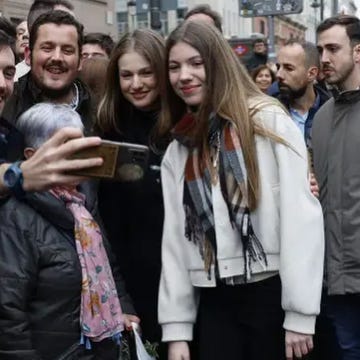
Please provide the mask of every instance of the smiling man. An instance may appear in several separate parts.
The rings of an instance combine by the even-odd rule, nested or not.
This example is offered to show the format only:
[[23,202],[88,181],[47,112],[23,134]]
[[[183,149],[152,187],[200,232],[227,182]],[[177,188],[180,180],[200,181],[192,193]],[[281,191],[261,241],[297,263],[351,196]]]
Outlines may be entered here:
[[[73,154],[87,147],[97,146],[101,143],[99,138],[83,138],[81,130],[72,128],[63,128],[41,147],[35,156],[22,162],[17,161],[22,151],[23,143],[21,134],[5,120],[1,117],[4,106],[11,95],[14,87],[15,63],[15,30],[7,20],[2,17],[0,23],[0,199],[0,207],[4,200],[4,196],[10,194],[21,197],[28,191],[41,191],[57,185],[71,185],[83,179],[79,176],[69,175],[67,171],[97,166],[102,163],[102,159],[79,159],[67,160]],[[6,161],[15,161],[13,164]],[[0,349],[0,358],[3,358]]]
[[81,47],[83,39],[83,26],[70,14],[63,11],[58,10],[42,15],[36,20],[31,29],[29,43],[29,47],[26,51],[25,56],[31,64],[31,71],[20,79],[14,92],[4,110],[3,115],[6,120],[15,124],[18,117],[25,111],[36,103],[44,101],[63,104],[68,104],[80,114],[86,130],[90,129],[92,122],[92,114],[89,93],[77,77],[80,66]]

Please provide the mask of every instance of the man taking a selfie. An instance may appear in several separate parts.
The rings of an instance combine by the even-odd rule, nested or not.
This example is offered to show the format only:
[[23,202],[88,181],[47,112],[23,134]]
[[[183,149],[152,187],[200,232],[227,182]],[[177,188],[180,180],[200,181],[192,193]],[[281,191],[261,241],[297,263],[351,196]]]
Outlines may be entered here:
[[60,10],[57,10],[43,14],[37,18],[30,30],[29,47],[25,53],[25,57],[31,65],[31,71],[20,79],[3,112],[3,117],[10,123],[15,124],[20,115],[36,103],[44,101],[61,104],[68,104],[80,114],[85,129],[85,133],[89,133],[93,118],[90,95],[81,81],[77,78],[80,67],[81,46],[83,39],[83,27],[70,13]]
[[[73,128],[63,128],[40,147],[38,152],[31,158],[22,162],[15,162],[10,164],[6,161],[15,161],[18,157],[19,153],[22,149],[22,138],[20,133],[8,122],[4,119],[0,117],[0,197],[11,193],[19,197],[23,196],[28,191],[39,191],[44,190],[56,185],[64,185],[76,183],[81,179],[79,176],[67,175],[68,171],[76,169],[81,169],[95,166],[99,166],[103,163],[101,158],[71,160],[67,159],[74,153],[86,148],[100,145],[101,139],[96,137],[84,138],[80,130]],[[0,24],[0,115],[13,92],[15,71],[15,40],[7,31],[7,27]]]

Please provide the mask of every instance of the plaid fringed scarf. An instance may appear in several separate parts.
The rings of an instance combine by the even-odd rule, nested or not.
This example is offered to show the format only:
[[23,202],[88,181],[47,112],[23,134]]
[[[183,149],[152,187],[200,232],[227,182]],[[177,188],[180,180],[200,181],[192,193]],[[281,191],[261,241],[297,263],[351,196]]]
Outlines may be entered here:
[[[251,222],[248,204],[247,191],[247,174],[241,145],[233,125],[228,121],[221,120],[213,114],[210,118],[209,145],[216,153],[220,145],[217,169],[222,193],[227,206],[231,224],[240,232],[243,248],[245,281],[250,280],[252,272],[251,263],[257,261],[266,269],[267,263],[266,255],[260,241],[255,234]],[[194,120],[191,114],[187,114],[174,129],[173,133],[175,138],[189,149],[189,155],[186,162],[185,173],[183,203],[186,217],[185,233],[187,238],[199,246],[200,253],[204,260],[204,266],[210,278],[211,265],[216,264],[216,255],[217,251],[211,188],[212,181],[210,169],[204,165],[204,161],[199,158],[198,149],[191,146],[191,142],[186,135],[186,130],[190,129]]]

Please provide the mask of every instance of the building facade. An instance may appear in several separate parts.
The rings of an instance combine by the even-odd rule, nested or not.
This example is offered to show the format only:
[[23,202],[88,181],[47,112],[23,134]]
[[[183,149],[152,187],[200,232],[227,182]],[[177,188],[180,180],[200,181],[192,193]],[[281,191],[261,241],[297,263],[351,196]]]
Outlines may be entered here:
[[320,24],[322,20],[327,18],[338,13],[356,15],[357,10],[357,6],[355,2],[360,2],[360,0],[336,0],[326,1],[328,0],[323,0],[323,9],[321,9],[321,0],[312,0],[308,1],[304,1],[303,8],[303,13],[289,16],[291,18],[301,23],[306,27],[305,38],[307,41],[316,42],[316,27]]
[[[239,0],[163,0],[161,4],[167,4],[167,9],[161,13],[162,33],[166,35],[177,26],[178,23],[182,21],[187,10],[192,8],[197,5],[205,3],[209,5],[222,16],[224,36],[229,39],[234,37],[243,38],[262,36],[268,37],[269,33],[268,28],[268,18],[264,17],[246,18],[239,15]],[[299,14],[283,15],[274,17],[275,47],[275,52],[287,40],[291,38],[304,39],[312,42],[316,42],[316,28],[321,21],[321,17],[325,18],[337,13],[355,14],[357,10],[357,4],[360,0],[323,0],[323,9],[320,8],[321,0],[303,0],[303,12]],[[127,31],[132,20],[129,16],[129,10],[127,7],[128,0],[116,0],[118,28],[119,33]],[[135,16],[137,27],[150,27],[150,0],[136,0],[137,6],[137,11]]]
[[221,15],[223,23],[223,33],[226,38],[237,37],[249,37],[253,31],[252,19],[248,18],[240,17],[239,12],[239,0],[210,0],[206,1],[200,0],[187,0],[188,9],[190,9],[197,5],[206,3],[210,5],[213,10],[217,11]]
[[[115,13],[115,0],[71,0],[71,3],[74,5],[76,18],[83,24],[86,32],[101,32],[112,35],[116,39],[118,35]],[[28,11],[33,1],[34,0],[0,0],[0,15],[10,19],[26,19]]]
[[32,0],[0,0],[0,16],[4,16],[9,19],[26,19],[28,11],[32,3]]
[[115,0],[71,0],[71,1],[75,8],[75,12],[76,16],[80,22],[84,25],[85,32],[101,32],[107,34],[112,35],[114,39],[118,38],[117,24],[116,20],[115,5]]
[[339,12],[341,13],[353,15],[356,15],[358,10],[357,6],[353,0],[341,0],[339,6]]
[[[240,17],[239,12],[239,0],[167,0],[162,2],[163,10],[161,13],[161,19],[162,25],[161,32],[165,35],[169,34],[183,19],[187,10],[204,3],[208,4],[222,16],[223,24],[223,30],[224,36],[228,38],[233,37],[249,37],[252,31],[252,20],[247,18]],[[119,33],[127,31],[133,20],[129,15],[129,10],[127,6],[128,1],[124,0],[116,0],[116,9]],[[135,24],[139,27],[150,27],[150,17],[149,13],[150,7],[150,0],[136,0],[137,8]]]

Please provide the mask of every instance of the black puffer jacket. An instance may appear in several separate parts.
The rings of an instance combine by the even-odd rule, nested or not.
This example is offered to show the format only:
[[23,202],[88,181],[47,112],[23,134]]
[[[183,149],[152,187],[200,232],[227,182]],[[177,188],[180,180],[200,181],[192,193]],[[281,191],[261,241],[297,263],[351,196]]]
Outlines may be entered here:
[[[79,346],[80,334],[79,320],[81,296],[81,269],[73,236],[74,223],[72,215],[62,202],[47,192],[30,194],[23,202],[11,197],[0,208],[0,360],[7,360],[104,359],[109,360],[116,358],[117,349],[111,340],[102,342],[89,351]],[[114,266],[113,273],[121,303],[124,312],[134,314],[130,299],[127,295],[120,275]],[[96,219],[96,201],[91,198],[88,191],[83,191],[87,196],[87,207]],[[75,349],[72,354],[65,355],[71,348]],[[111,263],[113,258],[109,253]]]

